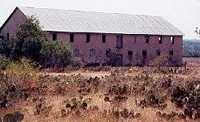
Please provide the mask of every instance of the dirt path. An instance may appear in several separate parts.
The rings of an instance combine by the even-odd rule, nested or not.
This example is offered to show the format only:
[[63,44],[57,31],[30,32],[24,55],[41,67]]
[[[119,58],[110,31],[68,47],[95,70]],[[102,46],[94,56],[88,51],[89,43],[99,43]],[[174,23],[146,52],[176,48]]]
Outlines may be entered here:
[[89,71],[84,72],[78,71],[73,71],[75,72],[63,73],[49,73],[45,72],[47,73],[43,72],[39,74],[44,75],[49,75],[54,77],[57,76],[68,76],[77,75],[81,75],[85,77],[101,77],[99,78],[103,77],[108,76],[112,73],[108,72],[102,72],[104,71],[96,72],[90,72],[92,71],[88,72]]

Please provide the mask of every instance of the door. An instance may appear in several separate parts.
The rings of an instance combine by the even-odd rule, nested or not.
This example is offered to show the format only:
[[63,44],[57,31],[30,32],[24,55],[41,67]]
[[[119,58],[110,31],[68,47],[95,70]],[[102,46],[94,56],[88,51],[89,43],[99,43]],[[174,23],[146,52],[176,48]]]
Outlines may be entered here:
[[123,64],[123,55],[121,54],[117,54],[116,57],[116,61],[114,62],[114,66],[122,66]]

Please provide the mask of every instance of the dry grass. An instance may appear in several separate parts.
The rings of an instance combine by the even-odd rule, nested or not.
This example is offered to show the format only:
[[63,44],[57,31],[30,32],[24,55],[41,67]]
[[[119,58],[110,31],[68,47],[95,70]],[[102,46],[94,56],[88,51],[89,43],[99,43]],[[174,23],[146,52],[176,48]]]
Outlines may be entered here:
[[[195,68],[191,66],[184,70],[184,68],[180,68],[175,71],[170,71],[165,69],[165,72],[156,71],[156,68],[150,67],[112,68],[105,70],[101,70],[81,69],[74,71],[69,71],[66,73],[46,73],[44,72],[40,73],[40,77],[32,83],[30,85],[34,84],[34,86],[30,95],[27,100],[20,100],[7,108],[0,109],[0,117],[2,117],[8,113],[19,111],[24,114],[24,122],[76,122],[80,121],[87,122],[119,122],[123,121],[130,122],[166,122],[170,121],[183,122],[187,121],[190,122],[195,122],[200,121],[199,119],[193,120],[187,117],[183,118],[177,116],[169,117],[162,117],[157,114],[159,111],[169,115],[173,112],[179,113],[183,112],[183,108],[178,108],[172,101],[168,92],[170,87],[171,87],[175,84],[179,84],[183,85],[192,80],[200,80],[200,67],[195,64]],[[156,103],[147,101],[150,91],[152,91],[154,95],[160,99],[164,98],[163,102]],[[174,82],[169,86],[161,86],[166,83],[167,79],[170,79]],[[141,105],[141,101],[145,101],[146,99],[146,103]],[[75,102],[71,99],[76,99]]]

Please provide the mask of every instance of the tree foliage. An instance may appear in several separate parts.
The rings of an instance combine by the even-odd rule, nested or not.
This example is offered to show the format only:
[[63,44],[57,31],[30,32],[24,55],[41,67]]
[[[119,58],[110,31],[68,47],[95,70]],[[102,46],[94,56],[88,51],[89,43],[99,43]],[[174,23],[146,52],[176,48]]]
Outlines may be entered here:
[[9,41],[7,40],[0,39],[0,54],[4,55],[5,56],[9,56],[11,49]]
[[32,16],[28,18],[27,19],[24,24],[21,24],[18,29],[16,35],[17,39],[16,40],[15,50],[17,57],[24,56],[31,59],[38,60],[39,60],[40,51],[42,46],[41,46],[44,40],[45,42],[46,38],[45,35],[40,26],[39,21],[34,17]]
[[27,19],[24,24],[21,24],[18,29],[16,35],[18,40],[24,41],[27,40],[32,39],[41,40],[45,40],[45,35],[41,28],[40,24],[38,19],[33,16],[32,16],[28,18]]
[[42,47],[42,43],[44,43],[39,40],[31,39],[24,41],[24,43],[22,45],[21,51],[23,56],[24,56],[31,59],[36,60],[38,61],[40,57],[40,51]]
[[184,56],[189,57],[200,57],[200,42],[199,44],[198,40],[186,40],[188,41],[184,41],[183,50],[184,48]]
[[200,28],[198,27],[195,28],[195,32],[200,38]]

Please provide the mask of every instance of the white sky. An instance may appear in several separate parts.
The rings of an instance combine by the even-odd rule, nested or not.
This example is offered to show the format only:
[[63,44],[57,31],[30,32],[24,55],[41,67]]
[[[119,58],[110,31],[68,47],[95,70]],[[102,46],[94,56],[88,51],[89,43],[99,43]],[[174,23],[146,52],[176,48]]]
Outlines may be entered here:
[[197,38],[197,37],[194,33],[195,27],[198,26],[200,27],[200,0],[0,0],[0,26],[1,26],[16,6],[27,6],[31,7],[50,8],[77,10],[97,11],[104,12],[111,12],[135,14],[154,15],[162,16],[163,17],[177,27],[185,34],[185,38]]

